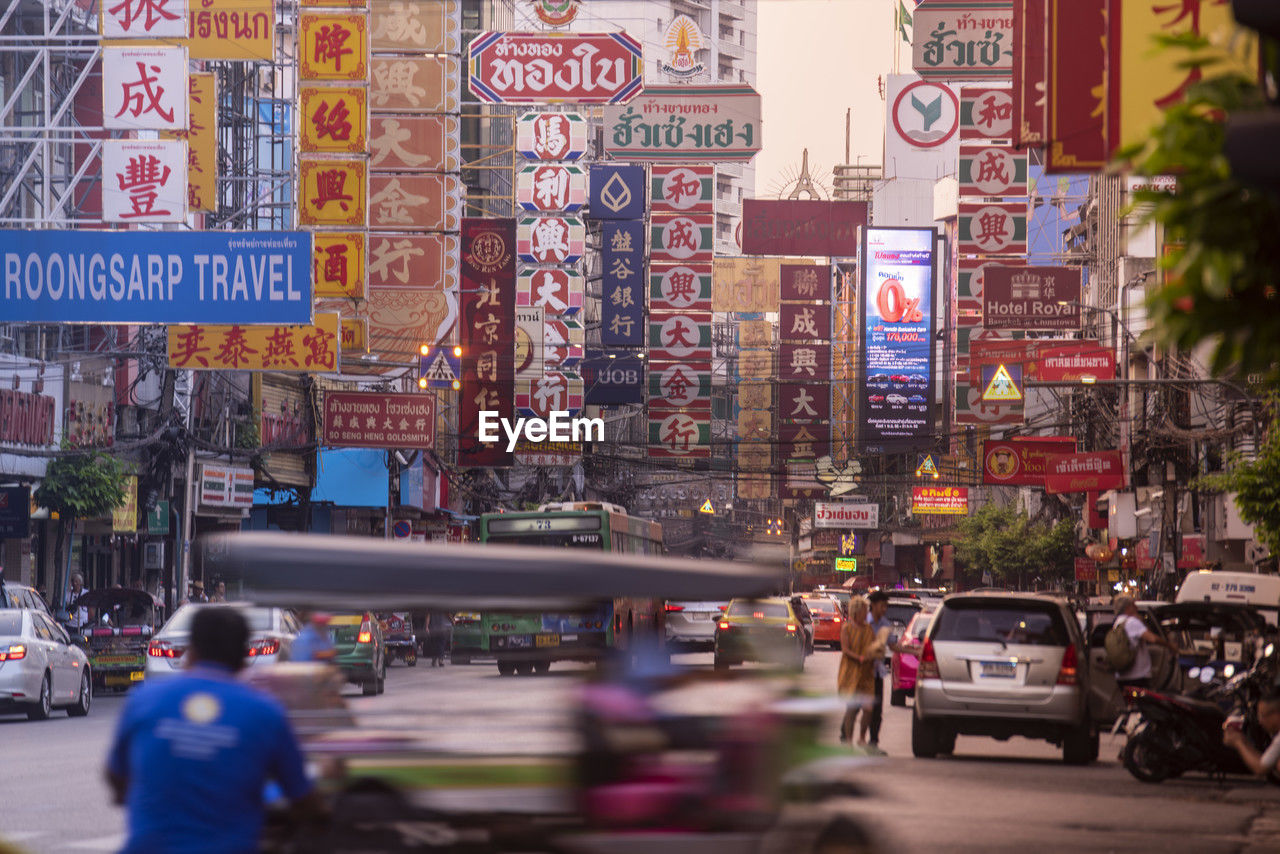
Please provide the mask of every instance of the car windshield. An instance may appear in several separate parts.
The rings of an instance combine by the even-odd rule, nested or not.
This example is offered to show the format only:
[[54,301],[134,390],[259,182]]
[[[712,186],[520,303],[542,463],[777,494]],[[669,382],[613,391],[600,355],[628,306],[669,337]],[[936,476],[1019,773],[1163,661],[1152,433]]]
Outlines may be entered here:
[[22,612],[14,610],[0,610],[0,635],[7,636],[16,636],[21,634],[22,622]]
[[1065,646],[1069,642],[1065,627],[1051,604],[1015,601],[956,601],[945,606],[936,617],[937,626],[932,636],[932,641],[987,642],[1041,646]]
[[[272,609],[263,607],[248,607],[230,606],[238,608],[247,621],[251,632],[269,631],[273,628],[272,621]],[[184,606],[174,615],[172,619],[163,629],[166,634],[173,633],[184,634],[190,632],[191,622],[195,613],[200,606]]]
[[786,605],[780,603],[764,602],[738,601],[732,603],[727,612],[727,616],[740,617],[773,618],[786,618],[790,616]]
[[891,602],[886,613],[886,617],[890,622],[906,625],[916,613],[920,611],[919,605],[915,604],[900,604]]
[[815,612],[834,613],[838,610],[838,603],[834,600],[823,598],[816,598],[812,599],[806,598],[804,601],[810,610]]

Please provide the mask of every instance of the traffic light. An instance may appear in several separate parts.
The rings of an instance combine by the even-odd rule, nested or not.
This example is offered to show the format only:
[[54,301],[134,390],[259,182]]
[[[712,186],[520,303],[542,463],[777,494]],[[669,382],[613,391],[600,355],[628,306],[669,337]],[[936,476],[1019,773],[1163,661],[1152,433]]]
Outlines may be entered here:
[[[1227,122],[1224,150],[1235,176],[1247,182],[1280,187],[1280,160],[1275,155],[1275,140],[1280,137],[1280,109],[1273,107],[1254,113],[1233,115]],[[1280,40],[1280,5],[1271,0],[1232,0],[1233,13],[1239,24],[1257,31],[1260,37],[1259,52],[1264,59],[1263,68],[1268,77],[1276,79],[1278,44]]]

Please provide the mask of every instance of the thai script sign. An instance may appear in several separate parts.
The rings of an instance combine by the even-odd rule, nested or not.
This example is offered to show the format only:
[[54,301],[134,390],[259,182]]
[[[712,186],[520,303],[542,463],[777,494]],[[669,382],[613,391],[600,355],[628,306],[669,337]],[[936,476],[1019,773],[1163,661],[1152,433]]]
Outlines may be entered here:
[[490,103],[527,104],[567,103],[605,104],[626,102],[637,95],[642,85],[641,45],[626,33],[518,33],[484,32],[475,38],[468,47],[471,91],[479,100]]
[[604,138],[606,151],[616,156],[643,161],[683,160],[706,161],[749,161],[761,148],[761,97],[749,86],[722,85],[718,86],[647,86],[640,96],[625,106],[605,107]]
[[1087,377],[1098,379],[1114,378],[1116,371],[1116,357],[1113,351],[1096,340],[1081,340],[1067,341],[1043,339],[1025,340],[980,339],[972,341],[969,348],[969,383],[978,384],[978,372],[982,366],[1011,362],[1024,364],[1026,380],[1033,382],[1075,382]]
[[323,436],[326,445],[338,447],[429,449],[435,445],[435,397],[431,394],[410,394],[328,391],[323,396]]
[[230,323],[252,318],[254,323],[295,323],[311,321],[310,235],[302,232],[178,232],[37,230],[33,231],[0,231],[0,276],[3,280],[0,314],[8,322],[63,323],[172,323],[193,322]]
[[853,257],[858,254],[858,229],[868,224],[866,202],[805,200],[801,201],[786,201],[745,199],[743,203],[742,248],[746,255],[807,255]]
[[1128,480],[1121,451],[1104,451],[1075,454],[1052,454],[1046,456],[1045,489],[1050,494],[1076,492],[1098,492],[1126,487]]
[[0,392],[0,442],[11,444],[45,446],[52,444],[57,421],[58,403],[52,396],[3,388]]
[[189,25],[185,42],[190,52],[190,59],[252,60],[270,61],[274,58],[276,17],[274,0],[216,0],[216,4],[201,0],[197,3],[189,3]]
[[912,513],[918,515],[968,515],[968,489],[964,487],[946,487],[918,486],[912,488]]
[[958,3],[953,0],[922,0],[913,12],[913,69],[923,77],[954,80],[967,79],[997,79],[1010,77],[1013,65],[1013,40],[1014,24],[1012,0],[976,0]]
[[1070,436],[1012,441],[1001,441],[985,440],[982,447],[983,483],[1002,485],[1028,485],[1043,486],[1045,481],[1047,455],[1067,453],[1075,450],[1076,440]]
[[875,504],[852,504],[825,502],[814,502],[814,525],[815,529],[832,528],[863,529],[874,529],[879,527],[878,520],[879,505]]
[[986,268],[983,287],[983,325],[989,329],[1064,330],[1078,329],[1080,325],[1081,267],[1015,267],[995,266]]
[[292,325],[170,325],[167,330],[169,367],[202,370],[254,370],[328,372],[337,370],[339,354],[339,319],[337,314],[317,314],[314,324]]
[[[742,257],[718,257],[713,261],[713,311],[755,313],[778,311],[779,302],[781,260],[776,258]],[[749,345],[744,342],[742,346],[771,346],[767,341],[760,345]]]

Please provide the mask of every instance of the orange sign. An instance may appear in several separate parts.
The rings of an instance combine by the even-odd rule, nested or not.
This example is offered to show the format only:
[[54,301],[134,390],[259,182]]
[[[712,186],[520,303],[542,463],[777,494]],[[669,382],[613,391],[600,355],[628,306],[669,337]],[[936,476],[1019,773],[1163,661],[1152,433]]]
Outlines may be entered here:
[[363,86],[340,87],[303,85],[299,89],[300,139],[300,151],[308,152],[363,154],[366,150],[368,121],[367,92]]
[[365,80],[368,75],[368,19],[364,13],[335,13],[331,14],[304,14],[300,16],[299,75],[302,80]]
[[275,17],[274,0],[189,0],[189,38],[185,41],[191,60],[273,60],[275,50]]
[[456,300],[452,306],[444,290],[396,289],[371,287],[368,300],[365,304],[369,317],[370,349],[388,361],[405,361],[418,358],[421,343],[446,339],[457,320]]
[[375,111],[430,113],[457,112],[460,104],[460,60],[456,57],[435,56],[422,58],[376,57],[371,62],[370,108]]
[[188,208],[192,211],[215,211],[217,207],[216,186],[217,167],[216,148],[216,76],[212,73],[193,73],[188,76],[189,88],[188,130],[183,131],[165,131],[160,134],[160,139],[185,139],[188,143]]
[[314,325],[170,325],[167,330],[169,367],[199,370],[262,370],[316,372],[336,370],[339,356],[339,324],[337,314],[317,314]]
[[458,171],[461,167],[460,136],[460,119],[452,116],[412,116],[380,115],[374,117],[371,125],[369,150],[371,168],[399,171]]
[[313,290],[315,298],[338,298],[361,299],[365,298],[365,273],[366,265],[365,236],[363,232],[316,232],[313,236]]
[[439,290],[456,286],[459,245],[457,236],[434,234],[416,235],[371,233],[369,237],[368,271],[370,288],[423,289]]
[[446,0],[428,3],[399,0],[371,0],[371,46],[374,51],[413,53],[457,53],[461,50],[460,3],[456,0]]
[[311,157],[299,157],[300,188],[299,209],[299,223],[303,225],[321,225],[363,227],[366,222],[367,171],[365,161],[357,159],[323,159]]
[[434,173],[407,175],[374,172],[370,178],[369,207],[369,224],[371,228],[412,231],[455,230],[461,226],[458,202],[462,196],[462,186],[457,176]]
[[368,319],[363,317],[343,318],[340,325],[341,337],[341,351],[345,353],[368,352],[369,348]]

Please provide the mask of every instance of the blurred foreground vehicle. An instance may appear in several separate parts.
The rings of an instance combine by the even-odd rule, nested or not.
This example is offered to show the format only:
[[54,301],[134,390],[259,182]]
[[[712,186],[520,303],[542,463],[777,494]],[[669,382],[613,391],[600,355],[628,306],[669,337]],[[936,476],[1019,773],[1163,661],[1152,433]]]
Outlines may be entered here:
[[31,609],[0,609],[0,714],[24,710],[30,720],[45,720],[54,707],[63,707],[72,716],[88,715],[92,701],[92,674],[86,655],[44,611]]
[[[628,635],[628,645],[603,659],[563,726],[575,737],[539,741],[534,717],[518,745],[496,755],[483,733],[493,722],[455,706],[447,718],[425,714],[421,727],[405,728],[403,712],[391,713],[403,729],[390,730],[373,709],[352,721],[322,665],[291,664],[250,674],[287,704],[332,806],[328,823],[320,829],[279,824],[264,844],[265,851],[602,851],[879,851],[858,819],[840,815],[826,800],[860,795],[846,777],[866,760],[818,748],[815,736],[824,717],[844,710],[842,702],[790,697],[792,681],[671,668],[661,632]],[[223,576],[236,579],[244,595],[259,604],[324,609],[437,608],[466,613],[500,613],[517,605],[542,612],[583,612],[603,600],[723,601],[734,595],[756,596],[777,587],[776,574],[749,566],[548,549],[382,542],[353,538],[254,533],[219,537],[209,548]],[[771,601],[793,617],[789,599],[749,601]],[[480,740],[468,748],[465,737],[474,730]],[[805,646],[797,636],[792,648],[802,654]]]
[[714,667],[720,670],[749,661],[767,663],[803,671],[807,655],[811,652],[811,640],[806,634],[801,617],[792,599],[779,597],[761,599],[733,599],[718,622],[715,638]]

